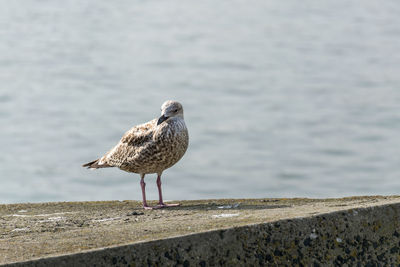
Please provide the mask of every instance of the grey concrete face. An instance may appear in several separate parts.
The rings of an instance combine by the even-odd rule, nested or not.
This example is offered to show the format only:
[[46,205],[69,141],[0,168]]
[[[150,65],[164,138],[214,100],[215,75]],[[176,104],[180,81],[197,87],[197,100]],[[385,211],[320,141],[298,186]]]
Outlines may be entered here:
[[201,233],[180,237],[103,249],[94,251],[7,265],[8,266],[398,266],[400,262],[400,227],[399,222],[400,203],[342,211],[310,217],[289,219],[268,223],[259,224]]

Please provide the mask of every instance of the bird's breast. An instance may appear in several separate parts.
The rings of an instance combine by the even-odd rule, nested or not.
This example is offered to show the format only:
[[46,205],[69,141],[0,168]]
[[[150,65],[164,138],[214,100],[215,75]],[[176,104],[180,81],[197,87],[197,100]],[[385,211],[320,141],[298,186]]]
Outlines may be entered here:
[[189,140],[188,131],[185,124],[183,120],[175,120],[166,124],[162,130],[162,131],[158,137],[158,141],[161,146],[163,146],[163,150],[168,150],[171,154],[172,158],[179,160],[183,155],[187,149]]

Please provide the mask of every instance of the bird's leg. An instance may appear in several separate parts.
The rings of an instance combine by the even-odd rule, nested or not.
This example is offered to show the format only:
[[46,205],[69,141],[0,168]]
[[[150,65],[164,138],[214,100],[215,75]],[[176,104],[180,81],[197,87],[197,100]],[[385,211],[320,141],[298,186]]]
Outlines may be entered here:
[[158,189],[159,197],[159,202],[157,206],[155,207],[159,208],[168,207],[173,207],[181,205],[179,203],[173,204],[165,204],[163,201],[162,195],[161,182],[161,173],[158,173],[157,176],[157,181],[156,181]]
[[151,209],[153,208],[147,205],[145,189],[146,183],[145,185],[144,178],[145,174],[139,174],[141,175],[141,179],[140,183],[142,192],[143,204],[143,208],[146,209]]

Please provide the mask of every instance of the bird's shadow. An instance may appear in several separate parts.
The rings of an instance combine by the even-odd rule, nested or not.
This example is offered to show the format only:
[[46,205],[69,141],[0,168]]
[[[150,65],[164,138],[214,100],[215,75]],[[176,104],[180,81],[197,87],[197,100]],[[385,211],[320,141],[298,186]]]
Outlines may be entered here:
[[234,204],[229,204],[221,205],[213,203],[210,203],[206,204],[187,204],[175,207],[169,207],[166,209],[175,210],[251,210],[270,209],[274,209],[291,207],[291,205],[282,205],[278,204],[274,205],[267,205],[238,203]]

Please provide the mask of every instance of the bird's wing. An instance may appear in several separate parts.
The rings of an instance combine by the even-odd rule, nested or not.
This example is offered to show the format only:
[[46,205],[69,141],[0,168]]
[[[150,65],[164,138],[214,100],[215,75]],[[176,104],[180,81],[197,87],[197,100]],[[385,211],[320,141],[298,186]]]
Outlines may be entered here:
[[142,150],[142,148],[152,141],[152,140],[156,126],[157,119],[148,122],[140,125],[135,126],[126,132],[123,136],[118,144],[103,156],[100,160],[100,164],[105,163],[114,166],[119,167],[129,158],[133,157]]
[[131,146],[140,146],[144,143],[147,142],[152,139],[156,126],[156,119],[153,120],[148,122],[140,125],[135,126],[128,131],[124,134],[120,141],[122,143],[126,143]]

